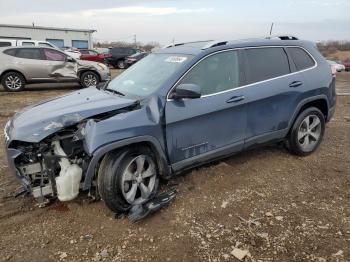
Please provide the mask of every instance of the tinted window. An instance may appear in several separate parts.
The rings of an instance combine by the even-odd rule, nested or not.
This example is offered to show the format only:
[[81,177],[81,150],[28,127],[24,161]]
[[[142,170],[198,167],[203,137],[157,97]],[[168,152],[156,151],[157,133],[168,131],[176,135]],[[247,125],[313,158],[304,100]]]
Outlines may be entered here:
[[314,66],[315,64],[314,60],[311,58],[309,54],[302,49],[300,48],[294,47],[290,47],[292,48],[288,48],[288,52],[289,52],[293,60],[298,71],[306,69]]
[[290,73],[290,70],[288,58],[283,48],[254,48],[252,49],[246,49],[246,54],[248,63],[250,70],[250,82],[257,82],[269,79],[288,74]]
[[46,58],[46,60],[55,61],[65,61],[67,56],[62,53],[55,50],[48,49],[44,49],[44,53]]
[[8,49],[3,52],[4,53],[11,56],[15,56],[16,50],[17,49]]
[[31,59],[42,60],[42,57],[40,49],[32,48],[20,48],[22,49],[17,49],[16,54],[15,56],[19,58]]
[[11,46],[11,42],[0,42],[0,47],[2,47]]
[[89,54],[89,51],[87,50],[80,50],[78,51],[82,54]]
[[239,86],[240,82],[239,65],[238,55],[237,51],[228,51],[212,55],[206,58],[197,65],[181,80],[180,84],[196,84],[200,86],[202,95],[206,95],[232,89]]

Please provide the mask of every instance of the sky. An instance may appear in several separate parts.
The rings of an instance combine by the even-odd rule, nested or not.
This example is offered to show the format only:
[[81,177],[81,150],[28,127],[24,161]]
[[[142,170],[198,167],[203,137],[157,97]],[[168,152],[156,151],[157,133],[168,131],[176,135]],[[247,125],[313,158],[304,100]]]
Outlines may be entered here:
[[175,42],[180,42],[202,40],[229,40],[265,36],[269,34],[270,26],[274,21],[273,34],[288,34],[313,41],[334,40],[350,40],[350,0],[230,0],[179,0],[175,1],[161,0],[130,0],[124,1],[114,0],[0,0],[0,24],[19,24],[30,25],[34,22],[38,26],[46,26],[91,29],[98,30],[93,36],[94,41],[133,41],[133,36],[136,35],[137,41],[146,42],[156,41],[162,44],[170,44],[175,38]]

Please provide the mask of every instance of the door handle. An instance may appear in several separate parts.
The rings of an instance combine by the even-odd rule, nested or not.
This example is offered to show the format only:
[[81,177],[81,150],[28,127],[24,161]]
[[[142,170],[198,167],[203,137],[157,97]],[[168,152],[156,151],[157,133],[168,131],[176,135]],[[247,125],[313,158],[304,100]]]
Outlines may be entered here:
[[300,81],[293,81],[293,82],[289,84],[289,88],[290,87],[294,88],[302,85],[303,83]]
[[226,102],[228,103],[232,103],[241,101],[245,99],[246,98],[242,95],[240,96],[234,96],[227,100]]

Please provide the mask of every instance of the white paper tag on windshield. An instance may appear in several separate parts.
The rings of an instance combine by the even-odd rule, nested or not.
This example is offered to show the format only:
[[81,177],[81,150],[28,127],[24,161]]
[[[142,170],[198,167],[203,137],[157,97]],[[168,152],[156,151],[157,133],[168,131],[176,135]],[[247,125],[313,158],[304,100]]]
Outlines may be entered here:
[[176,63],[183,63],[186,59],[187,61],[187,57],[173,56],[168,57],[165,61],[167,62]]

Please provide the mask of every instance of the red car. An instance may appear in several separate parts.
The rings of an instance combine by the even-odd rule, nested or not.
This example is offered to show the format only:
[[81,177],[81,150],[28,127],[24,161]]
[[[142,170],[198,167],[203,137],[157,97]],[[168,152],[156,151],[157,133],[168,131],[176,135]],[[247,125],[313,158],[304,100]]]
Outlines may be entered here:
[[345,71],[350,71],[350,61],[340,61],[337,63],[344,65],[345,67]]
[[87,49],[81,49],[79,50],[81,54],[80,59],[83,60],[93,61],[103,63],[105,63],[105,54],[100,54],[97,52],[93,50]]

